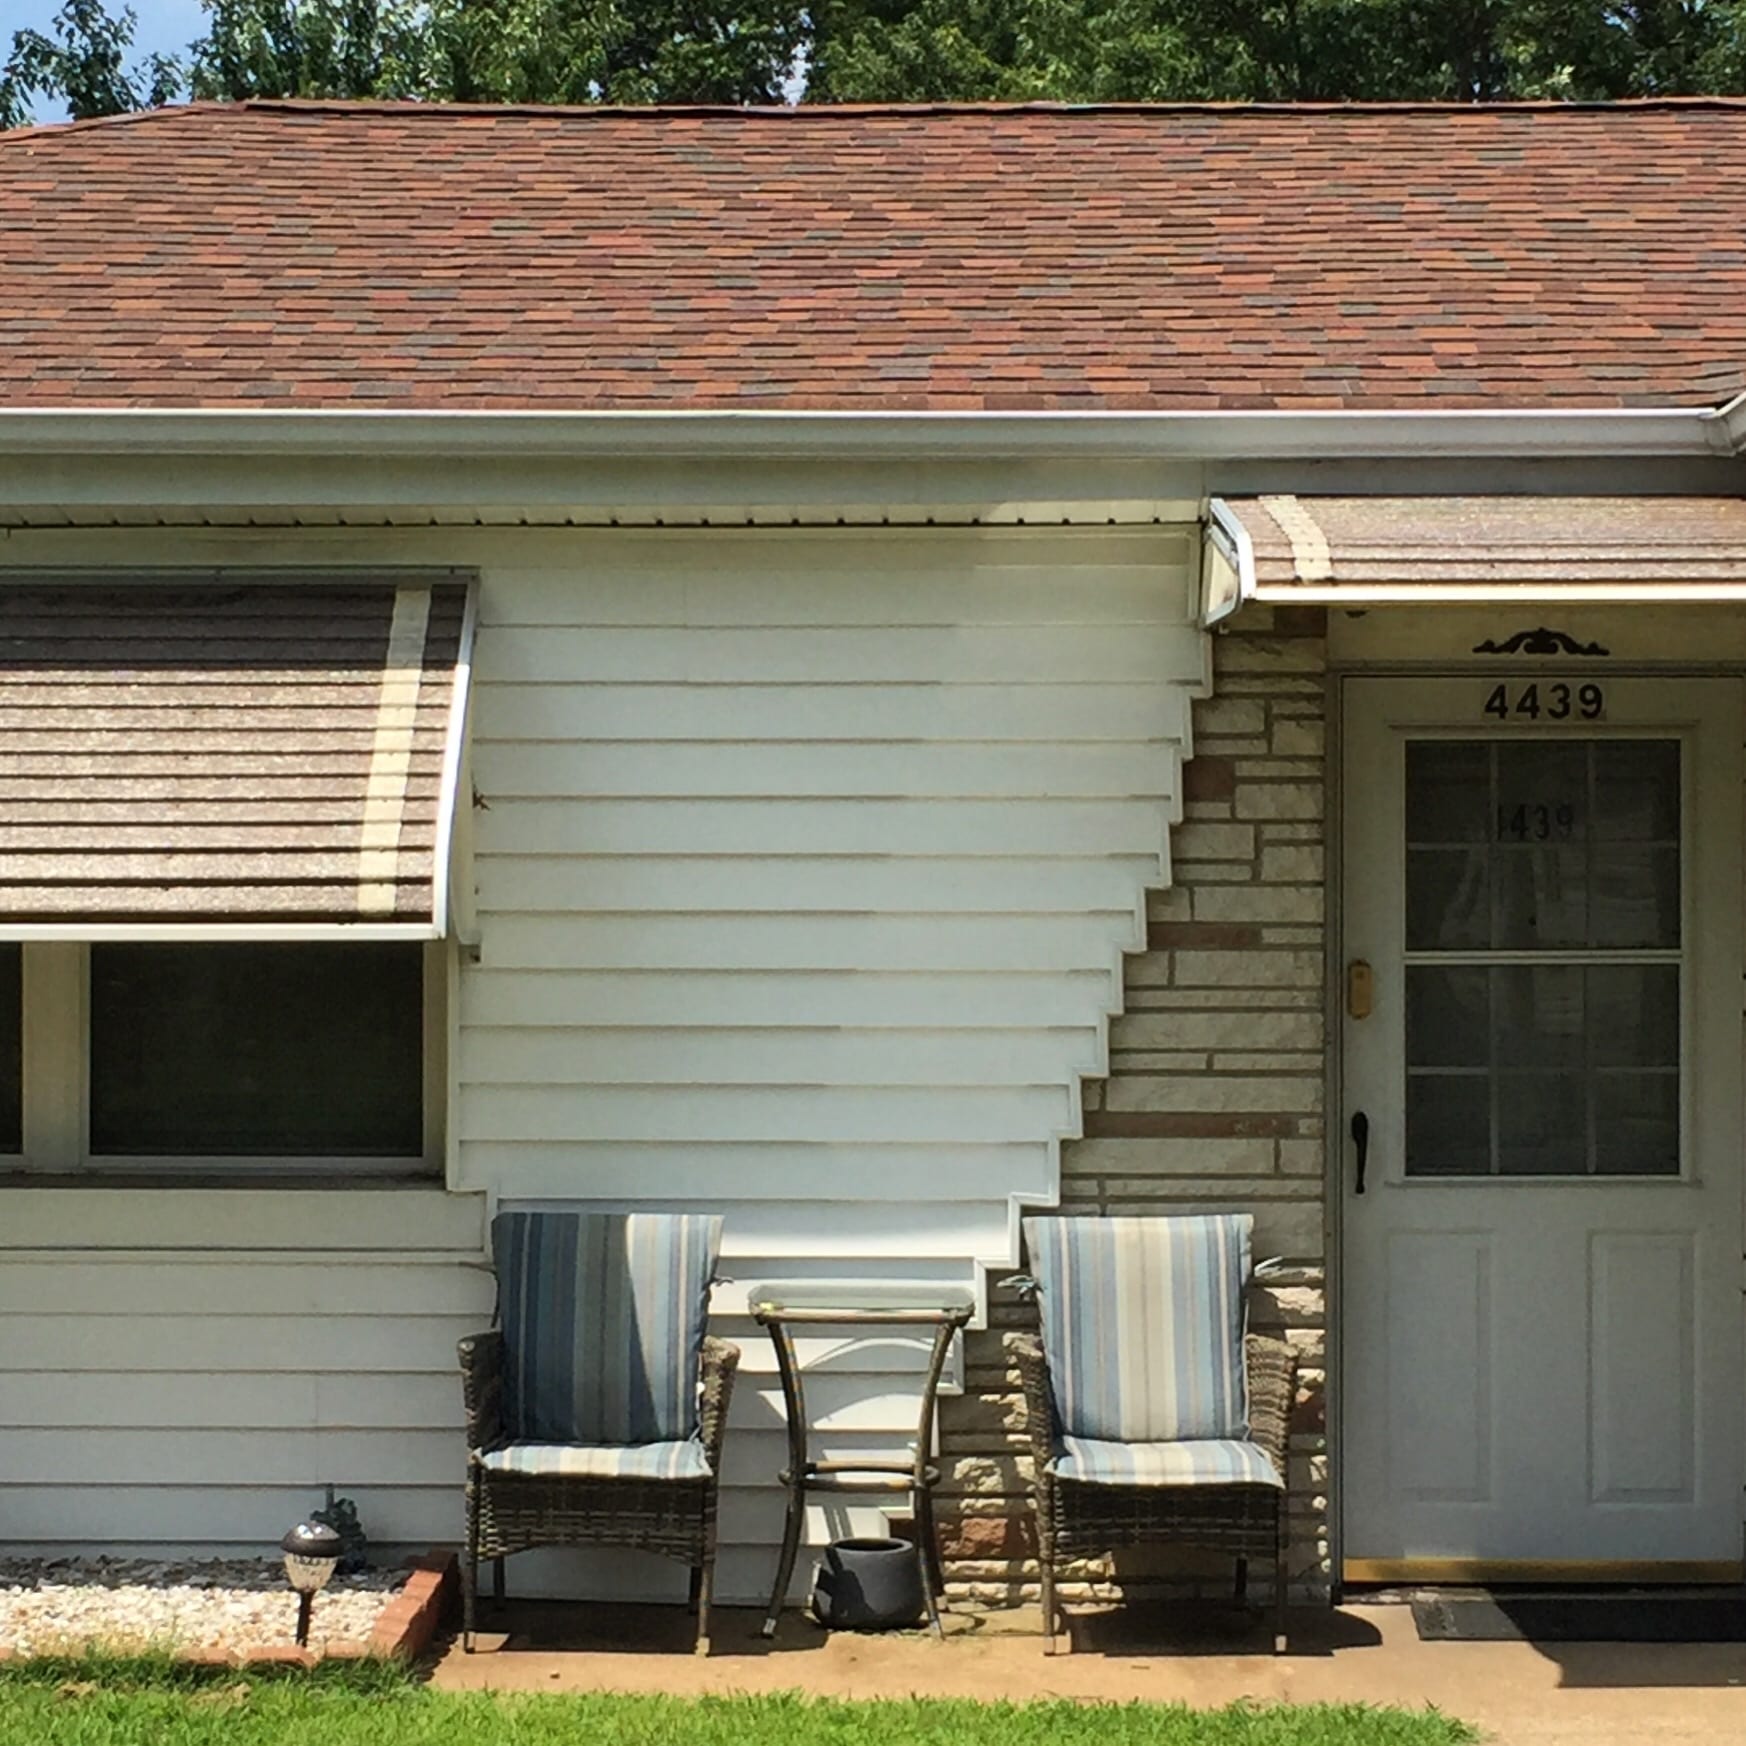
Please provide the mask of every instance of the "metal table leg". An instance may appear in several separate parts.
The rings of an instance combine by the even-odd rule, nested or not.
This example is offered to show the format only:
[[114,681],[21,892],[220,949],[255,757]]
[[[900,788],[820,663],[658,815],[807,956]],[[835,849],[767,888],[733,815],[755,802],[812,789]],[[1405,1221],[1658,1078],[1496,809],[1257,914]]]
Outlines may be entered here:
[[808,1435],[799,1366],[791,1335],[780,1319],[767,1322],[773,1341],[787,1419],[788,1468],[780,1477],[788,1492],[783,1540],[772,1595],[762,1629],[764,1639],[774,1638],[793,1572],[805,1519],[808,1470]]

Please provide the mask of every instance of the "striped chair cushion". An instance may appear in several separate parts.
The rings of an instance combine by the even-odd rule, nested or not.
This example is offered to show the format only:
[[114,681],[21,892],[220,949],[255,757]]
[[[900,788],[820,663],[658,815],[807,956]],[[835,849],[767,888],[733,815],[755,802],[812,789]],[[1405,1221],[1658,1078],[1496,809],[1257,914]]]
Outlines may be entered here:
[[696,1438],[636,1445],[587,1445],[535,1442],[516,1442],[482,1455],[482,1464],[489,1470],[504,1474],[538,1477],[583,1477],[604,1479],[671,1480],[707,1479],[710,1471],[702,1445]]
[[1266,1453],[1253,1443],[1234,1440],[1194,1440],[1170,1442],[1117,1442],[1065,1436],[1052,1470],[1062,1479],[1134,1487],[1251,1484],[1283,1488],[1280,1476]]
[[1033,1273],[1038,1283],[1041,1329],[1060,1432],[1074,1437],[1137,1443],[1247,1438],[1249,1428],[1244,1352],[1244,1292],[1250,1273],[1251,1215],[1232,1214],[1166,1218],[1055,1218],[1028,1220],[1025,1225]]
[[497,1215],[492,1230],[505,1354],[505,1421],[513,1438],[537,1444],[638,1446],[683,1441],[697,1432],[699,1355],[721,1238],[721,1218],[702,1215],[511,1211]]

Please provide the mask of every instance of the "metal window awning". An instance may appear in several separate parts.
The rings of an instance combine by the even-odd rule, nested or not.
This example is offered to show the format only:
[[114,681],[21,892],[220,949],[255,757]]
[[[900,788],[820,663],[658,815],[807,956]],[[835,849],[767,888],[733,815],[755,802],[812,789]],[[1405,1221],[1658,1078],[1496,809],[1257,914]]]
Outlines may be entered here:
[[1727,497],[1420,496],[1390,497],[1261,495],[1210,500],[1203,580],[1203,623],[1216,623],[1249,599],[1277,604],[1340,605],[1576,601],[1615,603],[1746,600],[1746,500]]
[[448,929],[474,609],[468,578],[347,574],[346,578],[27,579],[0,587],[0,938],[440,938]]

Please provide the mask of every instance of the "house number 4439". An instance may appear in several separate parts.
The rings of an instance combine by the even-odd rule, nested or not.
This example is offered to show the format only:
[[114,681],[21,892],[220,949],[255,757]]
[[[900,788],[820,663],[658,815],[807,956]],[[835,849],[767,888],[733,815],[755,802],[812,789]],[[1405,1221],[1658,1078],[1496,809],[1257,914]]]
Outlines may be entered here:
[[1605,689],[1597,683],[1534,682],[1521,685],[1498,684],[1492,688],[1483,705],[1483,713],[1501,721],[1540,721],[1559,722],[1569,720],[1596,721],[1605,715]]

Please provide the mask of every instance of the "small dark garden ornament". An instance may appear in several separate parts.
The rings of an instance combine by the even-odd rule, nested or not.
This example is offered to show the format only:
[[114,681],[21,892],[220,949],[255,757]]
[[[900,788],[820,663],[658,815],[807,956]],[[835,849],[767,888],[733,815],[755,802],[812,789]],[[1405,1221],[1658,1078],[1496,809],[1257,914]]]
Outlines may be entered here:
[[346,1497],[336,1497],[333,1486],[326,1487],[326,1502],[324,1507],[311,1513],[310,1521],[330,1529],[338,1536],[339,1549],[338,1575],[358,1575],[368,1568],[368,1545],[354,1501]]

